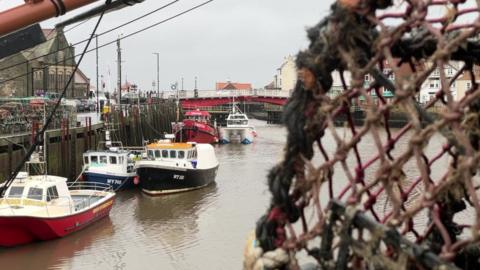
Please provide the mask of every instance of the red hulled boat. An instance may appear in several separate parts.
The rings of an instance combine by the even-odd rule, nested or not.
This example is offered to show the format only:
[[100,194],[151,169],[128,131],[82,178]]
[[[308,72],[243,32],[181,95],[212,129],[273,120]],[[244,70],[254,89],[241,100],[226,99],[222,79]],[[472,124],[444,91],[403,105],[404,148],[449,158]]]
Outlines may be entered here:
[[218,133],[217,129],[211,122],[211,116],[209,112],[205,111],[196,110],[194,111],[189,111],[185,113],[185,119],[179,124],[173,122],[173,130],[175,134],[177,142],[187,142],[208,143],[212,144],[218,142]]
[[115,194],[109,186],[82,182],[67,186],[66,178],[47,175],[39,175],[35,176],[18,176],[7,190],[0,202],[0,246],[11,247],[37,241],[49,240],[62,237],[84,228],[102,218],[108,216],[114,201]]

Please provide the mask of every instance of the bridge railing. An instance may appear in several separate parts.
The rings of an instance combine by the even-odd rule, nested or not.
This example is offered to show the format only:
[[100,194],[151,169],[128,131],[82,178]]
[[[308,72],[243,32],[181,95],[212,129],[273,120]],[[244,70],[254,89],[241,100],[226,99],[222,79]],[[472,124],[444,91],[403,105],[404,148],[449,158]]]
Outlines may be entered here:
[[256,89],[252,90],[198,90],[195,96],[195,91],[191,90],[168,91],[163,91],[161,96],[165,99],[175,99],[177,96],[181,99],[204,98],[214,98],[227,97],[231,98],[238,97],[249,97],[247,96],[256,97],[256,96],[263,97],[270,97],[287,98],[291,96],[291,91],[278,90],[266,89]]

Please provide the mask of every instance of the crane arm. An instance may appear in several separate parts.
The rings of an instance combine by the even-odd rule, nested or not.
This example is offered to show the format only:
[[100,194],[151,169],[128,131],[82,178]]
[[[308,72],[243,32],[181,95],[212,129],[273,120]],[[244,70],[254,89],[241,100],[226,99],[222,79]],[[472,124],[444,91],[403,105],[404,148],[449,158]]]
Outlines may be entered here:
[[0,12],[0,37],[35,23],[37,23],[58,16],[64,15],[65,13],[92,3],[99,0],[25,0],[25,4]]

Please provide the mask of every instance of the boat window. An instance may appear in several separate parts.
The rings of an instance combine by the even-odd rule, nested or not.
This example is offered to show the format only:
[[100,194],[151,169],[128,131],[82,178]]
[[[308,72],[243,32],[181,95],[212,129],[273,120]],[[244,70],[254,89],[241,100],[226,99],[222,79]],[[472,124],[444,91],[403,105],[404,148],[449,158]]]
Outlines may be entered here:
[[242,120],[242,125],[247,125],[248,123],[245,119],[243,122]]
[[117,164],[117,157],[115,156],[110,156],[109,159],[110,164]]
[[195,149],[194,151],[193,149],[192,158],[196,158],[197,157],[197,153]]
[[155,156],[156,158],[160,158],[161,156],[161,151],[159,150],[155,150]]
[[21,198],[24,190],[24,187],[18,186],[12,186],[8,195],[9,198]]
[[124,157],[119,157],[119,164],[123,164],[124,162]]
[[106,164],[107,162],[107,156],[100,156],[100,163],[102,163]]
[[176,158],[176,151],[174,150],[170,150],[170,158]]
[[91,162],[94,163],[98,163],[98,156],[91,156]]
[[187,155],[187,159],[190,159],[191,157],[191,151],[188,151]]
[[164,158],[168,158],[168,150],[162,150],[162,157]]
[[88,156],[85,156],[84,159],[84,164],[88,164],[89,163],[89,159]]
[[180,159],[184,159],[185,157],[185,151],[178,151],[178,158]]
[[59,197],[58,192],[56,186],[52,186],[47,189],[47,201],[50,201],[54,199],[58,199]]
[[42,200],[43,190],[42,188],[35,188],[33,187],[29,189],[27,197],[29,199],[38,200]]
[[154,154],[153,150],[148,150],[148,158],[153,159],[154,158]]

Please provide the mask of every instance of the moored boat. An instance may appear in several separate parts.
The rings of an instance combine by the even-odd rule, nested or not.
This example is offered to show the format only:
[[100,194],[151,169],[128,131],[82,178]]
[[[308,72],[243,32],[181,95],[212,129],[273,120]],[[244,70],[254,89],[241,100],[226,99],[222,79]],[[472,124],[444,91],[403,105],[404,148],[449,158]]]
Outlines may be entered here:
[[204,187],[214,182],[217,172],[219,164],[213,146],[209,144],[185,143],[174,143],[169,140],[160,140],[160,141],[147,145],[146,149],[148,158],[137,162],[136,166],[142,191],[150,195],[157,195],[187,191]]
[[249,125],[249,120],[246,114],[241,112],[236,105],[233,105],[230,113],[227,118],[227,123],[226,127],[220,127],[220,138],[219,142],[224,144],[234,142],[239,142],[243,144],[249,144],[253,142],[256,135],[255,128]]
[[40,175],[32,176],[19,174],[6,191],[4,196],[0,201],[0,246],[11,247],[37,241],[49,240],[62,237],[84,228],[102,218],[108,216],[114,202],[115,195],[110,186],[93,183],[78,182],[68,186],[66,178],[48,175]]
[[187,142],[208,143],[212,144],[218,142],[218,133],[217,129],[211,122],[211,116],[209,112],[205,111],[196,110],[194,111],[189,111],[185,113],[185,119],[180,123],[172,123],[173,130],[175,134],[177,142]]
[[137,176],[135,168],[135,162],[132,157],[133,155],[130,151],[124,150],[117,147],[110,147],[109,149],[101,151],[88,151],[83,154],[84,170],[83,175],[84,180],[88,182],[93,182],[111,185],[114,190],[122,190],[132,188],[134,187],[134,183]]

